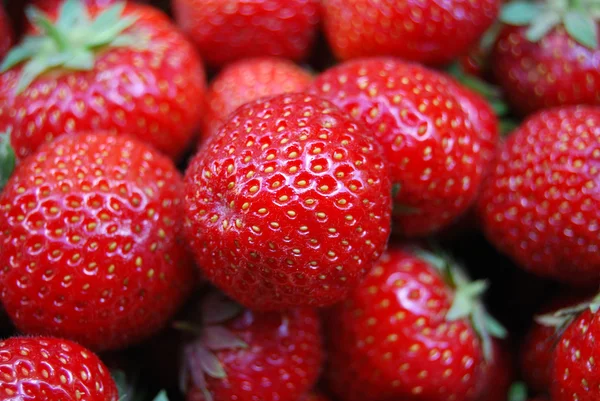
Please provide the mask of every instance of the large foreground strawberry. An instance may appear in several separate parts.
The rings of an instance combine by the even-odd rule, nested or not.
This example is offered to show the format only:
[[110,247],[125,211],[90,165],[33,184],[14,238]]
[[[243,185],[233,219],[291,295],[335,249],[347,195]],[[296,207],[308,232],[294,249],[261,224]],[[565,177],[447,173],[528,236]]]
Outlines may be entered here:
[[373,56],[394,56],[431,65],[443,65],[466,53],[470,46],[474,45],[494,20],[499,10],[501,0],[486,0],[474,2],[458,0],[440,1],[433,0],[415,1],[399,1],[387,0],[383,1],[361,0],[328,0],[322,2],[323,16],[325,30],[331,46],[338,57],[344,59]]
[[309,309],[294,309],[284,312],[269,312],[263,313],[246,310],[216,294],[210,294],[203,304],[203,323],[199,330],[198,337],[185,347],[184,383],[188,401],[255,401],[298,401],[314,384],[319,374],[323,357],[320,324],[316,311]]
[[206,97],[206,113],[203,119],[204,123],[203,136],[208,137],[217,131],[231,113],[244,104],[264,97],[293,92],[302,92],[312,81],[312,75],[307,71],[287,60],[273,57],[264,57],[245,60],[234,63],[227,67],[214,79],[209,88]]
[[118,391],[108,369],[97,356],[90,351],[73,342],[49,337],[15,337],[0,341],[0,399],[8,401],[12,400],[27,401],[56,400],[73,401],[77,400],[96,401],[117,401],[119,397]]
[[348,299],[334,307],[327,315],[329,363],[326,375],[332,391],[341,401],[438,400],[453,400],[460,401],[480,399],[483,390],[498,391],[485,388],[490,384],[488,364],[494,357],[492,335],[504,335],[503,330],[486,312],[480,298],[485,288],[485,282],[469,282],[464,273],[445,256],[439,256],[414,247],[389,251]]
[[498,138],[498,124],[493,112],[486,101],[445,75],[418,65],[390,58],[371,58],[347,62],[334,67],[320,75],[310,87],[310,92],[328,99],[368,127],[372,136],[382,144],[391,167],[391,177],[394,187],[394,220],[401,235],[418,236],[431,234],[448,225],[468,209],[476,197],[484,171],[492,160]]
[[390,231],[391,191],[387,165],[380,147],[366,131],[328,101],[306,94],[289,94],[256,101],[239,108],[192,160],[186,173],[186,234],[197,261],[206,277],[239,302],[254,309],[283,309],[299,305],[326,306],[343,299],[373,265],[383,252]]
[[177,22],[196,44],[204,59],[212,65],[220,66],[234,61],[252,57],[275,56],[299,61],[307,56],[316,33],[319,20],[319,0],[172,0]]
[[[65,133],[99,130],[131,134],[152,145],[172,157],[177,157],[185,150],[201,120],[204,89],[204,73],[200,60],[192,46],[162,12],[148,6],[120,3],[108,8],[87,8],[77,0],[68,0],[63,3],[58,20],[53,24],[40,12],[30,9],[29,13],[33,23],[44,32],[39,36],[29,36],[4,59],[0,76],[0,131],[12,130],[12,143],[17,155],[21,159],[32,152],[43,143]],[[91,22],[85,13],[93,15]]]
[[539,275],[550,277],[564,282],[591,286],[600,283],[600,255],[598,251],[598,223],[600,219],[600,194],[597,188],[600,163],[600,109],[591,107],[569,107],[542,112],[531,117],[510,136],[501,149],[495,169],[487,180],[478,203],[482,226],[489,240],[499,249],[525,268]]
[[592,1],[566,1],[544,0],[533,2],[516,1],[505,6],[500,19],[506,24],[499,34],[492,56],[492,69],[496,79],[504,88],[508,98],[518,113],[527,114],[545,108],[564,105],[589,104],[600,105],[600,71],[597,65],[600,58],[600,37],[598,33],[598,5]]
[[0,271],[0,299],[17,328],[24,333],[50,334],[75,340],[95,350],[121,348],[138,342],[159,330],[184,301],[194,282],[194,271],[184,244],[180,239],[183,216],[183,182],[173,163],[150,147],[127,137],[99,133],[63,136],[44,146],[20,165],[0,196],[0,260],[4,261]]

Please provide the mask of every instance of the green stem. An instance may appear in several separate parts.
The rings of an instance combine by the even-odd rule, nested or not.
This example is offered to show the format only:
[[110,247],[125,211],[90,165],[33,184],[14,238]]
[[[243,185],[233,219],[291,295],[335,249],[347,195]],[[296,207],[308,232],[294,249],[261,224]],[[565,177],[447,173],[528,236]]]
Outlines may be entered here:
[[46,34],[56,43],[57,47],[60,51],[65,51],[70,46],[66,37],[59,29],[56,25],[49,20],[45,14],[35,7],[29,7],[26,11],[28,18],[37,26],[43,29]]

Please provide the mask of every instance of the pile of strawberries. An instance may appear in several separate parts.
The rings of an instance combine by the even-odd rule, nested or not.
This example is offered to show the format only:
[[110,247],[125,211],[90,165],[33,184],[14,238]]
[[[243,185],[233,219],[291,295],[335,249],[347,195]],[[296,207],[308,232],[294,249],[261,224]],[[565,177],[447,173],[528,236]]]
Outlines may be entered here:
[[0,401],[419,401],[600,401],[600,193],[600,1],[596,0],[443,0],[174,0],[170,1],[64,0],[10,1],[0,20]]

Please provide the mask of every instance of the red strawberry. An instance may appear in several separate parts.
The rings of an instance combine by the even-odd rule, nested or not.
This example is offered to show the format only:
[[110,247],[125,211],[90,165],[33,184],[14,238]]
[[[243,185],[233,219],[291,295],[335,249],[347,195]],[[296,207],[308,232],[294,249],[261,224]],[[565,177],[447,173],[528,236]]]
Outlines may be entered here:
[[13,30],[9,19],[4,10],[0,4],[0,61],[4,58],[13,44],[14,39]]
[[516,111],[522,114],[528,114],[541,109],[563,105],[586,104],[600,104],[600,71],[597,66],[600,58],[600,48],[598,36],[597,6],[594,2],[568,1],[561,2],[547,0],[530,3],[522,2],[509,3],[503,11],[501,18],[506,24],[500,33],[492,55],[492,67],[495,78],[504,88],[508,98]]
[[203,306],[203,325],[200,336],[185,348],[187,388],[187,401],[227,401],[231,400],[244,401],[296,401],[313,386],[317,379],[323,357],[319,321],[316,311],[309,309],[294,309],[284,312],[271,312],[263,313],[244,310],[212,293]]
[[316,33],[319,20],[319,0],[172,0],[177,22],[196,44],[200,52],[207,62],[213,65],[220,66],[234,61],[252,57],[277,56],[298,61],[306,58]]
[[326,33],[330,44],[338,58],[345,59],[383,55],[394,56],[431,65],[443,65],[467,52],[470,46],[474,45],[495,19],[501,5],[501,0],[485,0],[474,2],[459,0],[452,0],[441,2],[435,0],[413,1],[331,0],[323,1],[323,17]]
[[588,107],[556,109],[540,113],[531,117],[512,134],[502,147],[495,170],[487,180],[478,203],[483,228],[489,240],[499,249],[525,268],[539,275],[551,277],[566,282],[592,286],[600,282],[600,254],[598,250],[598,222],[600,218],[600,194],[597,189],[600,154],[600,109]]
[[66,135],[43,147],[20,165],[0,196],[0,260],[4,261],[0,273],[0,299],[17,328],[22,332],[50,334],[75,340],[95,350],[119,348],[136,343],[158,331],[182,303],[193,286],[194,272],[184,245],[180,240],[180,225],[183,219],[183,182],[171,161],[137,140],[105,134]]
[[311,393],[300,400],[302,401],[328,401],[330,400],[323,395],[318,393]]
[[438,400],[450,400],[461,401],[478,399],[487,382],[488,368],[485,363],[494,359],[490,332],[503,336],[503,330],[496,321],[487,315],[479,297],[485,289],[485,282],[469,282],[465,274],[446,257],[434,255],[419,249],[393,249],[382,257],[378,266],[371,270],[367,277],[346,301],[334,307],[328,316],[329,364],[327,374],[330,387],[341,401]]
[[186,231],[188,240],[206,277],[242,304],[253,309],[274,310],[303,305],[326,306],[343,299],[373,265],[384,250],[390,230],[390,185],[387,166],[379,146],[365,134],[363,127],[356,124],[328,101],[304,94],[290,94],[257,101],[239,108],[217,134],[213,136],[191,162],[186,175]]
[[508,397],[515,375],[514,361],[508,345],[499,341],[494,341],[494,349],[493,358],[486,366],[486,372],[482,391],[478,401],[512,401]]
[[[51,13],[59,9],[64,0],[30,0],[28,4],[34,5],[43,11]],[[78,0],[88,6],[105,7],[116,4],[121,1],[130,1],[128,0]],[[143,2],[143,0],[133,0],[136,2]]]
[[598,312],[597,299],[592,307],[584,310],[567,328],[557,344],[554,352],[551,397],[552,401],[595,401],[600,399],[600,374],[596,366],[600,358],[600,348],[596,343],[596,339],[600,338],[600,316]]
[[204,118],[204,129],[203,133],[205,137],[212,135],[226,120],[228,116],[240,106],[263,97],[271,96],[286,93],[303,91],[312,81],[312,76],[308,72],[291,62],[284,59],[272,58],[257,58],[237,62],[224,69],[211,84],[206,97],[207,109]]
[[[119,133],[129,133],[151,144],[172,157],[177,157],[185,150],[200,122],[204,88],[204,74],[202,66],[193,48],[160,11],[147,6],[120,3],[110,8],[87,10],[96,17],[92,24],[84,17],[85,7],[76,0],[68,0],[64,4],[57,24],[58,31],[51,30],[35,40],[30,36],[5,59],[0,76],[0,130],[12,130],[12,142],[18,157],[22,159],[44,142],[64,133],[103,130]],[[30,12],[37,27],[50,24],[42,14]],[[58,42],[65,42],[65,51],[59,51]]]
[[311,92],[327,98],[367,126],[383,146],[391,166],[391,177],[397,191],[394,199],[395,207],[394,218],[402,234],[408,236],[428,235],[446,226],[473,204],[486,165],[491,159],[497,142],[497,122],[493,112],[484,100],[444,75],[417,65],[405,63],[397,60],[376,58],[347,62],[325,72],[312,83]]
[[109,371],[97,356],[88,350],[75,343],[61,339],[38,337],[13,337],[0,342],[0,399],[27,401],[49,400],[116,401],[120,398],[117,389]]
[[[548,326],[536,321],[529,330],[521,346],[520,359],[521,373],[526,384],[533,390],[538,393],[546,393],[550,389],[552,380],[552,372],[551,367],[554,348],[560,333],[557,333],[556,327]],[[552,314],[564,308],[576,306],[587,298],[583,296],[560,296],[547,305],[542,309],[540,314]]]

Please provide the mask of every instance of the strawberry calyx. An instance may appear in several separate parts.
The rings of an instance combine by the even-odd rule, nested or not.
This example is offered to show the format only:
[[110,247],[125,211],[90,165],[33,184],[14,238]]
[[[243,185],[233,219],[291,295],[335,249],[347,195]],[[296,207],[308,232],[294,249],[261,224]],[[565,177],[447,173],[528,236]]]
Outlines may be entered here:
[[506,328],[486,311],[482,297],[490,284],[485,280],[472,281],[461,266],[453,260],[450,256],[439,250],[432,252],[421,249],[416,249],[416,255],[436,269],[441,275],[449,286],[454,289],[454,296],[451,306],[445,316],[447,321],[454,321],[468,319],[481,342],[485,361],[493,360],[493,338],[505,338],[507,334]]
[[507,396],[508,401],[526,401],[528,398],[528,393],[527,386],[522,382],[516,382],[511,385],[508,394],[508,398]]
[[560,309],[550,313],[538,316],[535,318],[536,322],[544,326],[553,327],[557,333],[562,333],[570,324],[574,320],[584,311],[589,310],[595,314],[600,310],[600,293],[588,301]]
[[11,135],[11,130],[4,132],[0,132],[0,190],[2,190],[8,181],[14,170],[16,163],[16,156],[14,150],[11,145],[10,141]]
[[600,17],[600,0],[548,0],[541,2],[515,1],[504,5],[499,19],[506,24],[517,26],[527,26],[525,37],[532,42],[537,42],[557,26],[562,25],[570,37],[580,44],[591,49],[598,49],[598,29],[597,22]]
[[25,62],[16,89],[17,93],[21,93],[40,75],[50,70],[59,68],[78,71],[88,71],[93,69],[98,52],[108,47],[136,46],[141,39],[123,32],[135,23],[137,18],[133,15],[123,16],[125,2],[120,2],[100,12],[95,18],[91,18],[84,2],[77,0],[66,0],[61,6],[56,22],[52,22],[47,15],[35,7],[31,6],[26,11],[28,19],[42,33],[28,35],[23,39],[22,43],[11,50],[0,66],[0,72],[5,72],[20,64]]
[[213,401],[212,395],[208,389],[207,376],[214,379],[225,380],[227,376],[224,367],[214,352],[226,350],[243,349],[249,348],[247,344],[226,328],[223,324],[240,314],[244,308],[219,293],[211,291],[201,305],[201,325],[185,322],[175,322],[174,327],[195,334],[195,340],[184,347],[184,363],[180,386],[185,393],[190,378],[195,387],[201,390],[206,401]]

